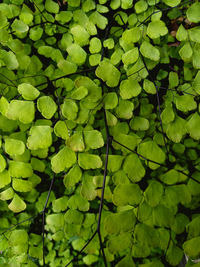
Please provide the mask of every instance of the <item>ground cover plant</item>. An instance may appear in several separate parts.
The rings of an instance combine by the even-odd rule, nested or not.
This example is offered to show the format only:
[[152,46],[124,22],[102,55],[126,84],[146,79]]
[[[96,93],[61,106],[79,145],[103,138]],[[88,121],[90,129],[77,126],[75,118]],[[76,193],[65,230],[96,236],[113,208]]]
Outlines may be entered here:
[[200,215],[199,211],[200,195],[200,142],[200,106],[199,102],[200,88],[200,1],[162,0],[101,0],[97,1],[89,0],[2,0],[0,4],[0,266],[31,266],[84,266],[149,267],[178,266],[186,254],[188,258],[187,266],[200,266],[197,260],[200,256]]

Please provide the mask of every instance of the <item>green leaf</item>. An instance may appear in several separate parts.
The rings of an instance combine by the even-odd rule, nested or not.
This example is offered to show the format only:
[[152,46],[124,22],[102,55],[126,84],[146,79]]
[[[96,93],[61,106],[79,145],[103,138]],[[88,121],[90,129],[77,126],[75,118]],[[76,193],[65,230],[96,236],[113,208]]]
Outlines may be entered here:
[[109,62],[108,62],[104,60],[102,61],[101,61],[95,72],[95,74],[105,82],[106,82],[107,86],[112,87],[114,87],[118,85],[119,83],[121,73],[120,72],[116,67]]
[[25,100],[34,100],[38,97],[40,93],[35,87],[30,84],[26,83],[23,83],[18,86],[18,91],[22,96]]
[[95,24],[95,25],[102,30],[105,29],[107,24],[108,24],[108,20],[105,16],[101,15],[98,11],[95,11],[89,16],[89,20]]
[[88,211],[90,206],[88,200],[82,196],[80,195],[74,194],[76,195],[71,196],[68,202],[68,206],[71,210],[72,209],[83,211]]
[[179,143],[183,137],[186,133],[187,132],[186,128],[186,124],[185,120],[178,116],[176,116],[175,120],[168,125],[166,131],[167,137],[171,140],[176,143]]
[[183,95],[181,96],[177,96],[175,100],[176,108],[181,111],[186,112],[193,110],[197,108],[197,104],[196,101],[195,101],[193,96],[189,95]]
[[127,156],[124,162],[123,167],[124,172],[128,175],[128,178],[133,182],[138,182],[144,177],[145,173],[145,169],[142,164],[139,158],[136,154],[131,154]]
[[28,25],[27,25],[22,21],[17,19],[16,18],[12,24],[12,28],[14,32],[15,31],[21,33],[27,32],[29,28]]
[[62,138],[62,139],[66,139],[66,141],[69,137],[69,135],[67,127],[64,121],[59,120],[55,125],[54,127],[54,131],[55,135]]
[[9,209],[15,213],[18,213],[26,209],[26,203],[15,193],[13,198],[11,202],[8,206]]
[[131,246],[131,233],[128,233],[124,232],[126,233],[121,233],[121,234],[117,236],[113,235],[111,235],[108,241],[108,249],[112,254],[121,253],[124,251],[127,251]]
[[[134,134],[129,135],[122,133],[118,134],[117,130],[116,132],[116,136],[115,133],[113,134],[116,141],[129,148],[132,150],[134,150],[137,145],[139,144],[141,140],[140,137]],[[116,145],[115,146],[116,149],[120,149],[124,152],[126,152],[130,153],[130,151],[122,146],[118,144]],[[115,144],[113,141],[113,145]]]
[[[138,153],[146,158],[162,164],[165,160],[165,154],[161,148],[153,141],[146,141],[148,142],[140,143],[137,150]],[[150,162],[149,161],[149,166],[151,169],[155,169],[159,168],[160,165]]]
[[95,53],[99,53],[101,50],[102,45],[100,39],[96,37],[94,37],[90,39],[90,44],[89,49],[90,53],[94,54]]
[[71,96],[72,99],[76,100],[80,100],[84,98],[88,95],[88,89],[86,87],[82,86],[80,86],[80,87],[72,91]]
[[84,132],[84,137],[85,143],[88,147],[92,149],[96,149],[104,146],[104,142],[101,132],[100,132],[96,130],[86,130],[82,131]]
[[120,86],[120,95],[122,98],[123,99],[130,99],[137,96],[141,93],[141,89],[142,90],[140,85],[136,80],[132,79],[128,79],[121,81]]
[[153,82],[147,79],[144,79],[143,85],[143,89],[149,94],[156,94],[156,88]]
[[147,2],[143,0],[138,0],[140,1],[136,2],[134,7],[137,14],[141,13],[145,11],[147,11],[145,10],[149,7],[148,6]]
[[121,261],[120,259],[120,262],[117,263],[116,267],[125,267],[123,266],[130,267],[136,267],[135,263],[133,262],[132,257],[127,255],[128,256],[124,257]]
[[14,178],[12,180],[12,186],[15,191],[22,192],[27,192],[31,191],[33,187],[32,182],[20,179]]
[[78,156],[78,163],[81,168],[86,170],[91,169],[95,169],[100,168],[102,167],[102,163],[101,158],[97,155],[85,153],[79,153]]
[[188,239],[193,239],[191,238],[198,237],[200,234],[200,216],[198,216],[196,217],[189,222],[186,227],[186,230],[188,234]]
[[40,40],[42,36],[43,32],[43,29],[39,27],[36,26],[36,27],[31,28],[29,32],[29,36],[31,40],[36,41]]
[[83,257],[83,261],[86,265],[90,266],[90,265],[95,263],[96,261],[97,263],[99,259],[98,256],[94,255],[87,255]]
[[158,182],[153,180],[149,185],[145,191],[144,194],[145,199],[148,204],[152,207],[154,207],[158,205],[162,197],[163,193],[163,188],[162,184]]
[[145,131],[149,129],[149,121],[145,118],[137,116],[135,116],[132,120],[131,118],[130,125],[131,129],[133,129],[135,131]]
[[200,4],[199,2],[195,2],[197,3],[194,3],[190,6],[189,7],[186,11],[186,15],[189,21],[195,23],[199,23],[200,21],[199,12],[200,14]]
[[198,140],[200,139],[200,117],[198,113],[199,112],[195,112],[191,117],[189,120],[188,122],[187,120],[186,127],[188,132],[193,139]]
[[192,28],[188,30],[189,34],[189,37],[191,41],[198,43],[200,43],[200,27],[198,26],[193,28]]
[[73,62],[77,64],[78,65],[83,65],[86,59],[87,54],[86,53],[84,49],[83,48],[82,49],[80,45],[76,44],[71,44],[71,45],[66,48],[68,49],[66,49]]
[[189,42],[186,42],[181,48],[179,51],[179,54],[182,60],[187,63],[191,61],[192,57],[193,51]]
[[70,99],[65,99],[63,104],[61,105],[61,109],[63,116],[69,120],[75,120],[77,116],[78,110],[78,106],[74,100]]
[[200,71],[198,71],[195,77],[192,85],[194,90],[199,94],[200,94]]
[[23,141],[15,139],[10,138],[6,138],[5,141],[5,152],[10,155],[22,155],[25,151],[25,145]]
[[116,109],[116,114],[118,118],[127,119],[131,119],[133,115],[133,112],[134,106],[133,102],[127,100],[119,99],[119,103]]
[[128,44],[133,42],[134,43],[138,42],[140,39],[142,35],[139,27],[134,27],[130,29],[126,29],[123,33],[122,36],[122,40],[126,43]]
[[150,247],[141,243],[137,242],[139,243],[134,243],[132,247],[132,256],[135,258],[145,258],[149,256],[151,252]]
[[0,173],[0,188],[3,188],[11,182],[11,180],[10,173],[6,170],[2,171]]
[[20,244],[28,243],[28,235],[26,231],[27,230],[21,229],[16,229],[18,230],[14,229],[16,230],[11,231],[9,237],[9,245],[12,246],[18,246]]
[[184,232],[185,230],[186,225],[189,223],[189,219],[186,215],[182,213],[177,213],[175,219],[174,224],[173,224],[171,229],[177,234],[180,234]]
[[76,25],[72,27],[70,31],[73,36],[75,43],[76,43],[81,46],[85,46],[85,45],[89,44],[89,39],[90,35],[89,34],[83,26],[80,25]]
[[151,39],[155,39],[165,35],[168,33],[168,30],[164,22],[160,20],[156,21],[153,21],[148,24],[147,30],[147,34]]
[[85,150],[85,144],[84,144],[82,131],[78,131],[73,134],[73,135],[68,138],[66,143],[72,150],[76,152],[78,151],[80,152]]
[[52,143],[51,127],[46,125],[41,125],[39,126],[33,126],[31,127],[29,132],[29,136],[27,140],[27,147],[32,150],[43,149],[50,147]]
[[0,11],[0,28],[4,27],[7,23],[7,17],[5,15],[5,13],[4,15],[2,11]]
[[61,23],[64,24],[68,22],[72,19],[73,15],[74,14],[70,11],[63,11],[59,12],[57,15],[56,13],[55,19]]
[[78,164],[75,164],[64,177],[64,178],[63,182],[66,188],[72,187],[77,183],[79,182],[82,176],[82,172]]
[[[109,155],[108,163],[107,167],[109,171],[114,172],[118,171],[121,168],[122,162],[124,158],[123,156],[119,155]],[[104,158],[106,157],[104,154]]]
[[193,238],[184,242],[183,246],[184,252],[189,257],[192,259],[195,259],[200,257],[200,237],[197,237]]
[[19,64],[15,54],[11,51],[3,53],[2,52],[2,56],[1,56],[3,61],[8,69],[13,70],[18,68],[19,66]]
[[136,222],[136,218],[134,214],[133,210],[127,210],[129,211],[125,211],[117,213],[113,213],[109,215],[105,218],[104,225],[105,229],[108,234],[119,234],[123,232],[128,232],[132,231],[134,226]]
[[9,167],[10,175],[13,177],[19,178],[23,177],[21,178],[31,177],[33,174],[33,172],[31,164],[29,163],[17,161],[10,161],[9,163]]
[[12,188],[10,187],[0,193],[0,200],[4,200],[3,201],[12,199],[14,195],[14,192]]
[[82,178],[82,184],[80,192],[83,197],[89,200],[94,200],[96,198],[97,194],[96,186],[93,181],[94,177],[87,174],[84,174]]
[[6,161],[2,155],[0,153],[0,173],[3,172],[6,167]]
[[178,171],[177,173],[177,171],[173,169],[168,171],[167,172],[162,174],[159,178],[160,180],[166,184],[170,185],[175,184],[179,181],[179,177],[180,175]]
[[175,72],[170,72],[169,75],[169,88],[171,89],[172,88],[176,88],[174,87],[178,86],[179,82],[179,78],[177,73]]
[[176,33],[176,39],[180,41],[186,41],[188,38],[188,32],[187,31],[182,24],[181,24],[178,29]]
[[65,168],[70,168],[76,161],[76,156],[75,152],[70,149],[66,146],[60,150],[57,154],[52,157],[51,162],[51,167],[54,172],[57,173],[61,172],[65,170]]
[[122,55],[122,62],[127,65],[132,64],[136,62],[139,56],[139,52],[137,47],[134,47],[134,48],[128,51]]
[[172,266],[177,266],[181,261],[183,257],[183,253],[182,249],[177,246],[176,246],[171,240],[170,245],[166,253],[166,259],[168,263]]
[[101,54],[99,53],[97,54],[93,54],[89,56],[89,62],[91,66],[94,66],[99,65],[99,64],[101,60]]
[[172,211],[168,208],[163,205],[159,205],[155,207],[154,207],[152,212],[153,224],[160,227],[165,227],[170,228],[172,224],[173,226],[174,221],[174,217]]
[[66,60],[62,59],[58,62],[58,64],[57,65],[60,70],[66,75],[68,75],[76,72],[77,70],[77,66],[76,64]]
[[59,7],[58,3],[53,2],[55,1],[50,0],[46,0],[45,3],[45,8],[48,12],[53,13],[58,13],[59,11]]
[[35,114],[34,102],[33,101],[17,100],[11,100],[10,105],[9,103],[8,109],[5,115],[6,115],[7,118],[13,120],[18,120],[23,123],[26,124],[30,123],[34,120]]
[[52,201],[52,207],[54,212],[58,213],[62,211],[65,211],[67,209],[68,203],[68,198],[67,196],[63,196],[63,197],[58,198]]
[[[158,61],[160,58],[160,54],[159,50],[148,42],[147,41],[143,41],[142,45],[140,47],[141,54],[145,57],[154,61]],[[151,23],[153,23],[152,21]]]
[[51,119],[52,117],[55,113],[57,109],[57,106],[53,99],[49,96],[44,96],[40,97],[37,101],[37,107],[38,109],[41,113],[43,117],[47,119]]
[[142,194],[140,188],[137,184],[120,184],[115,187],[113,194],[113,202],[116,206],[120,206],[129,205],[134,206],[139,204],[142,198]]
[[80,212],[76,210],[68,209],[69,210],[65,213],[64,218],[65,222],[71,224],[82,224],[84,216],[83,213]]
[[45,163],[42,161],[36,158],[32,157],[31,159],[31,163],[33,170],[39,171],[40,172],[44,172],[44,171],[46,167]]
[[105,97],[104,98],[104,108],[107,109],[112,109],[116,107],[118,103],[118,97],[116,93],[112,92],[111,93],[107,93]]
[[181,0],[163,0],[163,2],[167,5],[171,7],[174,7],[180,4],[181,2]]
[[159,245],[159,234],[157,230],[150,226],[143,223],[139,223],[135,226],[134,235],[134,241],[135,241],[142,244],[153,247],[158,247]]

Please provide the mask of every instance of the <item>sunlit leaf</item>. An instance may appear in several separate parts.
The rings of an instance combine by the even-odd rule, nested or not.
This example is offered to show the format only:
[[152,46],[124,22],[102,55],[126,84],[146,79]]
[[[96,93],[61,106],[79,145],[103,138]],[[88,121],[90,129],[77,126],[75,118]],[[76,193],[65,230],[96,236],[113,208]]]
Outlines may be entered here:
[[70,168],[76,161],[76,156],[75,152],[70,149],[66,146],[60,150],[57,154],[52,157],[51,162],[52,170],[56,173],[57,173],[61,172],[65,170],[65,168]]
[[101,158],[97,155],[85,153],[79,153],[78,156],[78,162],[79,166],[83,169],[93,169],[100,168],[102,167],[102,163]]
[[37,107],[39,111],[40,111],[44,118],[45,117],[47,119],[51,119],[52,117],[55,113],[57,109],[57,105],[56,104],[52,98],[48,96],[44,96],[40,97],[37,101]]
[[5,152],[10,155],[22,155],[25,151],[25,146],[24,142],[23,142],[20,140],[10,138],[6,138],[5,141]]
[[11,202],[8,206],[9,209],[15,213],[18,213],[26,209],[26,203],[15,193],[13,198]]

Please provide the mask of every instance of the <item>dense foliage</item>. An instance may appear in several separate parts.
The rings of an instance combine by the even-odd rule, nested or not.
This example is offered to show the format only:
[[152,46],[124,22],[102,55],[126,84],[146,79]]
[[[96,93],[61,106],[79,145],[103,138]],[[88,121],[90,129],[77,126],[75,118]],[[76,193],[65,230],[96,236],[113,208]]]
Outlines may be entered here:
[[199,102],[200,88],[200,1],[162,0],[97,0],[2,0],[0,4],[0,220],[0,266],[31,266],[84,266],[149,267],[178,266],[185,253],[189,259],[187,266],[200,266],[195,260],[200,257],[200,216],[199,212],[200,196],[200,142],[200,106]]

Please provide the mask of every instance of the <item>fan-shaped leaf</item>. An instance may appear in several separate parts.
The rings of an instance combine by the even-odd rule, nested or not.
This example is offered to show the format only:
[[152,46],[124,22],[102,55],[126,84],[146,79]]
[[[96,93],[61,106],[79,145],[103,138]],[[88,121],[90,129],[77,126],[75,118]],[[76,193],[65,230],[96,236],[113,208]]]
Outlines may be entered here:
[[139,158],[136,154],[131,154],[127,156],[124,162],[123,167],[124,172],[128,175],[129,179],[133,182],[138,182],[143,178],[145,174],[145,170]]
[[5,152],[10,155],[22,155],[25,151],[25,146],[24,142],[23,142],[20,140],[10,138],[6,138],[5,141]]
[[52,143],[52,139],[51,130],[50,126],[45,125],[42,125],[38,126],[32,126],[29,132],[29,136],[27,140],[27,147],[32,150],[43,149],[48,148]]
[[140,188],[137,184],[119,184],[121,185],[117,185],[113,193],[113,203],[118,206],[130,205],[134,206],[139,204],[142,198],[142,196]]
[[101,159],[98,155],[83,153],[79,153],[78,158],[78,163],[80,167],[87,170],[88,169],[93,169],[100,168],[102,167],[102,163]]
[[10,173],[6,170],[5,170],[1,172],[0,173],[0,188],[2,188],[10,183],[11,181]]
[[40,111],[44,118],[45,117],[47,119],[51,119],[52,117],[55,113],[57,109],[57,106],[53,99],[49,96],[44,96],[40,97],[37,101],[37,107],[39,111]]
[[[160,163],[164,163],[165,159],[165,154],[161,148],[153,141],[149,141],[139,144],[137,151],[140,154],[146,158],[154,161]],[[150,162],[149,163],[149,167],[152,169],[157,169],[159,166],[160,165]]]
[[13,120],[18,120],[23,123],[26,124],[30,123],[34,120],[35,114],[34,102],[32,101],[15,100],[11,100],[10,105],[9,103],[8,109],[5,115],[6,115],[7,118]]
[[57,173],[61,172],[65,170],[65,168],[70,168],[76,161],[76,156],[75,152],[70,149],[66,146],[60,150],[57,154],[52,157],[51,162],[52,170],[56,173]]
[[15,194],[11,202],[8,206],[9,209],[15,213],[18,213],[26,209],[26,204],[15,192]]
[[88,147],[92,149],[96,149],[104,146],[104,142],[101,132],[100,132],[96,130],[85,130],[84,133],[84,137],[85,143]]
[[114,87],[118,85],[121,73],[120,72],[116,67],[109,62],[105,61],[102,61],[97,68],[95,72],[97,76],[103,80],[109,87]]
[[40,93],[35,87],[30,84],[26,83],[23,83],[18,86],[18,91],[22,96],[25,100],[32,100],[36,99],[39,95]]

